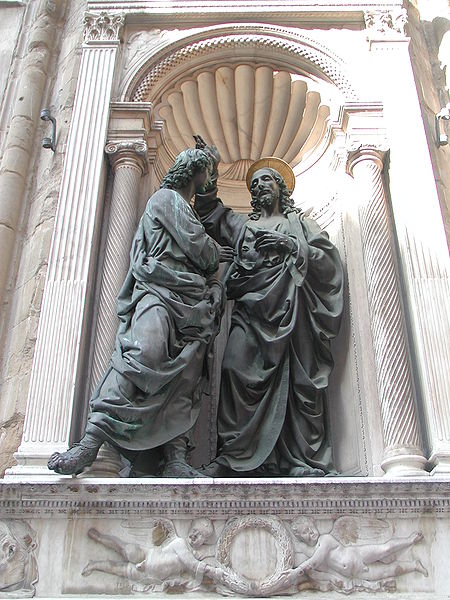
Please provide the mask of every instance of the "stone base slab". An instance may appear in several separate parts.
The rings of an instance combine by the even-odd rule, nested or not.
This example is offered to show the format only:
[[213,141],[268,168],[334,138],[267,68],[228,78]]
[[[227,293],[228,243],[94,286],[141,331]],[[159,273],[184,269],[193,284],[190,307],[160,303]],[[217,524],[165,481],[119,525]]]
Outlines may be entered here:
[[0,597],[36,597],[49,599],[65,597],[118,598],[140,595],[157,599],[170,597],[211,598],[225,596],[262,598],[284,595],[317,599],[342,598],[350,594],[359,599],[397,597],[405,600],[422,598],[447,599],[450,567],[450,480],[436,477],[391,479],[359,478],[309,479],[176,479],[85,479],[50,475],[47,480],[0,483],[0,521],[1,541]]

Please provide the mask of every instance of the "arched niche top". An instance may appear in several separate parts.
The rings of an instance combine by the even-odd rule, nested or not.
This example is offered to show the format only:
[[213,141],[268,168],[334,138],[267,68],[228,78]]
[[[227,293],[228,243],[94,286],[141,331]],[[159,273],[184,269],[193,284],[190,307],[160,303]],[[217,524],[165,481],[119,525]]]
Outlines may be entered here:
[[201,68],[206,69],[221,62],[229,64],[256,63],[325,81],[335,86],[341,93],[346,101],[356,100],[357,95],[346,74],[343,61],[323,45],[302,34],[281,27],[260,25],[236,25],[234,26],[209,28],[171,43],[155,52],[142,57],[126,80],[122,97],[124,101],[148,102],[158,103],[173,81],[191,76]]

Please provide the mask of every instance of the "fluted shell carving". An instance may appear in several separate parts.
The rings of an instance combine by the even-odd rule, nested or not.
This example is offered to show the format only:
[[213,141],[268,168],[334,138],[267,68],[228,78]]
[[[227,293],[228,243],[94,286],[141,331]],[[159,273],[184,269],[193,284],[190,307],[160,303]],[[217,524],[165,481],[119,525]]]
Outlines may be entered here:
[[166,144],[176,154],[193,144],[193,134],[198,133],[210,144],[214,142],[220,153],[222,161],[220,175],[222,179],[243,180],[250,164],[262,156],[274,155],[285,160],[294,168],[319,145],[323,138],[330,111],[329,107],[322,103],[320,93],[308,88],[308,82],[285,71],[275,71],[269,66],[240,65],[235,67],[223,66],[214,71],[203,71],[165,94],[162,104],[157,107],[159,115],[165,122],[164,135]]

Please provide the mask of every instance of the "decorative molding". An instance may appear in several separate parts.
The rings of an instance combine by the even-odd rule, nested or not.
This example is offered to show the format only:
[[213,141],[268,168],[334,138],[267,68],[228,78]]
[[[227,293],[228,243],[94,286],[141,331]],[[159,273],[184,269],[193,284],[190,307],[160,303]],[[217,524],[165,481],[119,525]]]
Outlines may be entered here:
[[270,485],[264,480],[216,480],[212,483],[205,480],[196,481],[167,479],[158,481],[117,479],[113,482],[100,479],[85,480],[73,478],[66,480],[61,477],[49,475],[45,483],[30,483],[0,482],[0,515],[5,518],[23,515],[46,518],[53,514],[94,518],[101,515],[115,517],[147,517],[164,516],[170,518],[178,516],[191,517],[203,516],[219,518],[253,514],[262,515],[277,514],[287,518],[303,514],[310,515],[373,514],[397,516],[415,516],[430,512],[438,516],[450,513],[450,489],[447,478],[423,478],[393,479],[361,477],[338,478],[326,480],[270,479]]
[[113,14],[103,11],[104,12],[96,13],[86,12],[84,16],[84,36],[85,42],[98,42],[103,41],[109,42],[118,41],[123,26],[125,22],[125,18],[124,14]]

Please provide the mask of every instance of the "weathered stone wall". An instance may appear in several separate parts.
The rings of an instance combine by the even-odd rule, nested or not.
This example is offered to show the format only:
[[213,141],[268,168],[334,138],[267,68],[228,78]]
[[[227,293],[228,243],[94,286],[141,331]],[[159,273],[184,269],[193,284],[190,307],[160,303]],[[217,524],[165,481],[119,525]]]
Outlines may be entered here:
[[[435,116],[449,101],[449,93],[446,87],[446,81],[444,65],[444,54],[447,54],[447,62],[450,63],[450,49],[443,49],[443,37],[450,28],[450,11],[446,2],[423,0],[418,3],[418,9],[410,7],[408,32],[411,37],[410,51],[421,107],[423,120],[427,135],[431,158],[435,173],[436,182],[448,240],[450,240],[450,171],[448,167],[450,160],[450,145],[439,147],[436,140],[435,123]],[[448,121],[444,126],[450,135]],[[424,198],[424,210],[426,210],[426,203]],[[449,63],[446,70],[450,70]]]
[[[41,138],[50,134],[50,124],[39,121],[37,125],[27,170],[22,213],[16,232],[11,268],[8,277],[8,284],[2,308],[1,353],[0,383],[1,387],[0,420],[0,468],[2,472],[14,462],[12,455],[19,445],[21,434],[43,290],[66,144],[74,98],[82,38],[82,26],[85,4],[84,0],[73,0],[67,3],[61,2],[55,7],[61,11],[54,26],[46,71],[47,78],[43,91],[41,108],[48,108],[57,121],[56,153],[41,147]],[[11,67],[8,74],[9,80],[4,98],[11,104],[16,101],[18,82],[23,75],[24,67],[31,70],[34,65],[25,64],[25,58],[30,51],[29,38],[34,16],[30,4],[24,18],[25,24],[19,33],[20,12],[16,8],[16,40],[8,40]],[[0,9],[1,18],[8,17],[14,8]],[[2,65],[7,63],[8,53],[4,52],[1,59]],[[3,106],[3,117],[8,111],[10,106]],[[28,89],[29,95],[35,94],[36,90]],[[12,22],[8,35],[13,36]]]
[[0,41],[0,158],[3,153],[3,146],[6,130],[8,126],[8,120],[10,105],[10,98],[15,88],[14,83],[14,71],[19,58],[19,35],[22,27],[24,15],[24,6],[6,6],[0,8],[2,21]]

